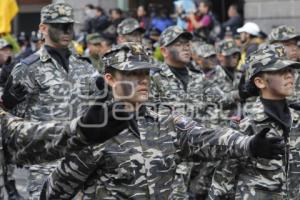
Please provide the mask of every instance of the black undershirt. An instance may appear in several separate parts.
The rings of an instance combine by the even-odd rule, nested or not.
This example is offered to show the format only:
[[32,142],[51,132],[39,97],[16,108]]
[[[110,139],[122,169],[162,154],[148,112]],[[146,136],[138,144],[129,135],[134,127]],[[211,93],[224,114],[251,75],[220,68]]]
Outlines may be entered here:
[[261,98],[261,102],[262,102],[264,106],[264,110],[266,114],[279,123],[283,128],[285,132],[289,132],[289,131],[291,127],[291,116],[289,108],[286,100],[285,99],[281,100],[270,100]]
[[47,51],[53,59],[55,59],[58,63],[59,64],[68,72],[69,68],[69,58],[71,54],[70,50],[67,48],[54,48],[47,45],[45,45],[45,47]]

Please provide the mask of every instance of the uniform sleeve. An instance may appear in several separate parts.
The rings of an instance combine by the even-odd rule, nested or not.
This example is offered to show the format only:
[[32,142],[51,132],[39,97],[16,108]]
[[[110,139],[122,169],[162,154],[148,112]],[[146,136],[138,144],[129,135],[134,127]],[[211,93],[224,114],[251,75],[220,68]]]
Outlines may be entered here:
[[77,126],[78,118],[73,120],[69,123],[54,122],[33,122],[22,119],[9,114],[9,113],[2,111],[1,114],[1,122],[3,141],[10,162],[21,165],[26,164],[37,164],[52,161],[62,157],[70,152],[79,151],[88,145],[84,137]]
[[62,160],[58,166],[51,174],[44,183],[43,186],[40,198],[43,199],[53,199],[68,200],[73,198],[88,180],[95,181],[92,175],[98,167],[96,159],[93,156],[92,148],[87,148],[77,153],[73,153],[67,156]]
[[245,136],[238,132],[234,130],[226,128],[218,129],[209,129],[201,127],[194,121],[182,115],[175,115],[174,120],[175,128],[177,132],[177,143],[181,151],[180,152],[182,157],[187,158],[194,161],[207,160],[223,159],[227,157],[233,158],[237,158],[247,156],[251,156],[249,145],[250,141],[252,137]]

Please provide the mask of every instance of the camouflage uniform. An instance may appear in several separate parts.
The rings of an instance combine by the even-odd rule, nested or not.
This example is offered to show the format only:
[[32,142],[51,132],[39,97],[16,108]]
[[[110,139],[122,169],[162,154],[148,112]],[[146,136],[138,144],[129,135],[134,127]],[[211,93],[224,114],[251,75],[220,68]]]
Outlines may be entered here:
[[[284,25],[280,26],[277,26],[279,27],[272,29],[271,33],[269,34],[268,39],[271,44],[275,43],[279,43],[293,39],[299,40],[300,38],[300,33],[297,32],[295,28],[295,27]],[[288,98],[290,102],[294,103],[295,102],[299,102],[300,88],[300,84],[299,69],[298,71],[296,81],[296,85],[294,93],[294,95]],[[300,58],[297,59],[300,60]]]
[[[68,170],[72,165],[72,160],[63,160],[61,164],[50,176],[44,186],[41,199],[67,199],[77,192],[72,191],[82,184],[81,176],[91,175],[89,176],[96,181],[96,193],[89,195],[86,199],[174,199],[171,195],[173,192],[176,173],[178,166],[184,159],[191,160],[195,160],[219,158],[226,156],[249,156],[249,138],[241,136],[239,133],[226,129],[215,131],[198,126],[196,122],[180,114],[162,109],[163,113],[159,114],[151,110],[157,108],[155,105],[150,106],[146,104],[141,109],[136,119],[131,120],[129,128],[124,130],[117,136],[101,145],[97,145],[93,146],[93,152],[96,159],[94,168],[85,169],[77,172],[81,177],[69,177]],[[127,43],[117,47],[105,55],[106,66],[110,66],[119,70],[130,71],[152,67],[148,57],[143,52],[141,45]],[[74,184],[74,180],[79,181]]]
[[[280,136],[285,138],[285,153],[280,160],[268,160],[260,158],[247,158],[235,160],[231,160],[227,165],[223,166],[223,170],[219,170],[215,172],[213,182],[210,191],[210,199],[227,198],[233,198],[230,194],[235,187],[235,199],[247,199],[251,200],[258,199],[299,199],[299,167],[297,163],[299,163],[299,115],[298,111],[291,109],[285,112],[290,113],[291,120],[288,128],[283,128],[282,123],[266,110],[259,98],[249,109],[244,111],[246,116],[239,124],[239,130],[246,135],[254,135],[260,130],[266,127],[270,128],[268,136]],[[283,57],[284,50],[282,46],[277,45],[275,46],[268,46],[257,51],[249,59],[249,66],[247,72],[247,80],[252,80],[254,76],[260,72],[277,71],[289,66],[300,67],[300,63],[290,61]]]
[[[6,47],[11,46],[5,39],[1,38],[0,39],[0,49],[2,49]],[[3,91],[2,84],[0,87],[0,96],[2,96]],[[1,75],[2,68],[1,64],[0,67],[0,73]]]
[[[103,73],[103,64],[102,59],[100,55],[93,55],[89,54],[89,59],[91,60],[92,64],[95,68],[95,69],[99,71],[99,73]],[[87,39],[87,43],[94,44],[100,44],[102,40],[102,39],[99,33],[88,34],[86,41]]]
[[[39,51],[33,54],[14,67],[11,75],[14,84],[20,83],[25,86],[28,92],[25,101],[15,106],[11,112],[18,116],[26,119],[42,121],[56,120],[67,121],[81,115],[87,108],[88,100],[96,94],[95,77],[99,74],[88,62],[75,55],[70,55],[69,60],[68,72],[54,59],[51,56],[43,46]],[[73,14],[73,10],[70,5],[61,3],[46,5],[41,12],[41,23],[74,23]],[[51,164],[35,165],[30,167],[29,191],[33,199],[38,198],[41,187],[44,180],[56,166],[56,162]]]

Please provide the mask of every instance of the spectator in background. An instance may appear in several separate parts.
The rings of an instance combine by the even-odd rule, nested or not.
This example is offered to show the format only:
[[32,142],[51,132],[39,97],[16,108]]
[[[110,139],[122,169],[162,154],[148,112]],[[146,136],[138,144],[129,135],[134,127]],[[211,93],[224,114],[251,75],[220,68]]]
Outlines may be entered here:
[[101,7],[97,6],[99,7],[95,7],[95,16],[92,20],[92,33],[96,33],[96,32],[101,34],[101,32],[107,28],[110,24],[108,16],[106,15],[104,10]]
[[151,29],[156,29],[160,32],[162,32],[168,27],[174,25],[174,22],[170,17],[167,9],[163,8],[159,8],[159,9],[156,16],[152,19],[151,24]]
[[189,13],[195,13],[197,9],[194,1],[192,0],[177,0],[179,1],[175,1],[174,4],[176,9],[177,19],[176,25],[179,27],[183,28],[181,29],[187,29],[185,30],[191,31],[187,21],[188,20],[187,18]]
[[238,69],[241,69],[241,66],[244,64],[247,57],[258,48],[259,44],[259,40],[260,30],[259,26],[256,23],[252,22],[246,22],[243,27],[237,29],[237,32],[240,33],[240,39],[242,47],[241,52],[241,56],[240,61],[238,67]]
[[149,19],[147,11],[145,7],[146,6],[140,5],[137,9],[137,18],[139,22],[140,26],[141,27],[145,29],[146,31],[146,33],[148,33],[150,28],[150,17]]
[[21,32],[18,37],[17,40],[21,50],[19,54],[16,55],[17,59],[19,60],[23,59],[27,57],[33,53],[34,53],[33,49],[32,49],[28,35],[27,36],[25,32]]
[[202,38],[206,38],[206,41],[212,44],[217,37],[220,32],[221,31],[216,29],[218,26],[220,30],[219,24],[219,23],[214,15],[211,10],[212,6],[212,3],[208,0],[204,0],[199,3],[198,10],[198,12],[200,16],[200,20],[198,20],[197,16],[194,12],[189,14],[189,19],[195,33]]
[[95,16],[95,10],[93,5],[91,4],[87,4],[84,9],[84,14],[86,18],[84,22],[82,31],[89,34],[90,33],[92,32],[92,21]]
[[228,11],[228,15],[229,19],[222,24],[222,29],[224,33],[227,27],[229,27],[233,34],[233,35],[237,34],[237,29],[242,26],[243,22],[243,20],[242,18],[238,12],[238,6],[235,4],[233,4],[229,6]]

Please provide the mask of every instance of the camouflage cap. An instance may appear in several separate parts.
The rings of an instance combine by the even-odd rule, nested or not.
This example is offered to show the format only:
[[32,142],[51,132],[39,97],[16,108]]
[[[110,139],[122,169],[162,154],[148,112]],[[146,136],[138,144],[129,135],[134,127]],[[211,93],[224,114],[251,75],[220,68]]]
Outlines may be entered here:
[[205,58],[209,57],[213,55],[216,55],[216,52],[214,46],[210,44],[203,44],[199,46],[196,50],[196,54],[201,57]]
[[272,30],[268,37],[270,43],[278,42],[280,41],[284,41],[292,39],[298,39],[300,38],[300,34],[296,32],[295,28],[291,26],[283,25],[281,26],[279,26],[273,29]]
[[12,45],[8,43],[5,39],[1,38],[0,39],[0,49],[2,49],[6,47],[11,47],[12,49]]
[[228,39],[224,39],[226,40],[223,40],[217,43],[217,51],[218,53],[223,55],[224,56],[229,56],[235,53],[240,53],[240,49],[236,44],[234,40]]
[[63,3],[52,3],[54,4],[50,4],[42,8],[41,13],[41,23],[76,23],[74,20],[74,16],[73,9],[69,4]]
[[146,69],[157,68],[152,59],[142,45],[137,43],[132,42],[128,42],[116,46],[113,48],[103,56],[103,62],[105,65],[105,67],[112,67],[119,70],[124,71],[131,71],[139,69]]
[[129,34],[137,30],[141,32],[142,33],[146,32],[145,31],[145,29],[141,27],[140,27],[139,23],[136,19],[132,18],[127,18],[125,19],[118,25],[117,30],[117,34],[120,35],[124,35]]
[[246,71],[246,79],[248,80],[252,80],[258,73],[263,72],[277,71],[287,67],[300,68],[300,63],[298,62],[292,61],[287,59],[285,50],[283,46],[279,44],[275,44],[277,45],[268,45],[264,46],[251,54],[247,59],[247,63],[248,67]]
[[87,43],[96,44],[101,42],[102,40],[102,39],[99,33],[92,33],[94,34],[89,34],[86,39],[87,41]]
[[164,47],[169,45],[175,41],[179,36],[184,36],[188,38],[190,41],[193,37],[193,35],[191,33],[184,30],[177,26],[170,26],[162,32],[159,39],[159,43],[161,47]]

